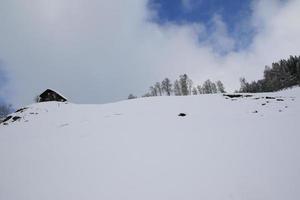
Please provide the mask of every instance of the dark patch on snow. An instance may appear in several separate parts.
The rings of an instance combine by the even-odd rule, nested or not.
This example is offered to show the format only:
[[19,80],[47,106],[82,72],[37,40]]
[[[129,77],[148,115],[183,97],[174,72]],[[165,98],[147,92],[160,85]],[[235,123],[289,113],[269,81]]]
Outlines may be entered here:
[[12,117],[14,116],[9,116],[7,117],[2,121],[3,125],[8,125],[8,122],[11,118],[13,123],[14,122],[21,119],[21,117],[17,116]]
[[178,116],[183,117],[187,116],[186,115],[185,113],[179,113]]
[[21,119],[21,117],[19,116],[14,116],[12,119],[13,123],[14,122]]
[[275,97],[271,97],[267,96],[266,99],[275,99]]
[[228,99],[229,98],[233,99],[234,98],[244,98],[251,97],[254,95],[245,94],[247,95],[239,94],[223,94],[223,96],[224,96]]
[[275,99],[278,101],[284,101],[284,99]]
[[258,113],[258,111],[256,110],[251,113]]
[[5,118],[1,123],[3,123],[3,125],[8,125],[9,120],[13,119],[12,120],[12,122],[14,122],[21,119],[21,117],[17,116],[12,117],[14,116],[9,116]]
[[62,124],[59,126],[60,128],[70,125],[68,123],[64,123],[66,124]]
[[32,115],[37,115],[39,113],[33,112],[28,113]]
[[12,118],[12,116],[8,116],[1,122],[4,123],[6,122]]
[[239,94],[223,94],[223,96],[231,98],[239,98],[244,96],[240,94]]
[[264,106],[267,104],[265,103],[260,104],[263,106]]
[[25,108],[21,108],[15,111],[15,113],[21,112],[19,113],[21,113],[25,111],[25,110],[29,108],[23,107]]

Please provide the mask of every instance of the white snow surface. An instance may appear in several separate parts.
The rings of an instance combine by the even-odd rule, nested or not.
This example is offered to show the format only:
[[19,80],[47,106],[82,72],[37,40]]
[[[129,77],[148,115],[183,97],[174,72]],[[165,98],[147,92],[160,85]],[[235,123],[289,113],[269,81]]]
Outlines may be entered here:
[[[22,117],[14,122],[8,120],[7,125],[0,125],[0,200],[91,200],[95,199],[112,200],[267,200],[300,200],[300,133],[299,129],[300,109],[300,87],[288,90],[275,93],[256,94],[252,97],[231,99],[226,99],[222,94],[181,97],[162,97],[144,98],[101,105],[81,105],[69,103],[46,102],[30,105],[25,111],[11,114]],[[279,98],[283,100],[261,98],[266,96]],[[186,113],[186,117],[179,117],[178,113]]]

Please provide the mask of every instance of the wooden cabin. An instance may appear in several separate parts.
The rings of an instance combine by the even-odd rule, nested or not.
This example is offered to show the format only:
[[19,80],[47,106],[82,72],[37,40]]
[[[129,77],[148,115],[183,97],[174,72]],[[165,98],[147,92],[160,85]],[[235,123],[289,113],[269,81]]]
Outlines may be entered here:
[[37,102],[44,102],[51,101],[66,102],[67,100],[66,98],[57,92],[53,90],[49,89],[46,90],[41,94],[37,97]]

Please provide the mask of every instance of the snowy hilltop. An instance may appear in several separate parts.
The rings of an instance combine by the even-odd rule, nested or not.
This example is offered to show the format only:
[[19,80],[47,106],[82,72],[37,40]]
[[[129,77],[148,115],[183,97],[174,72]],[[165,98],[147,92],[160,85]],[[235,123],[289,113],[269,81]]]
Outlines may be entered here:
[[45,102],[29,105],[8,116],[0,125],[0,200],[81,200],[88,199],[119,200],[123,199],[138,200],[181,200],[185,199],[226,200],[296,200],[300,199],[300,133],[297,123],[300,118],[300,88],[294,88],[280,92],[233,95],[215,94],[183,97],[155,97],[143,98],[102,105],[81,105],[64,102]]

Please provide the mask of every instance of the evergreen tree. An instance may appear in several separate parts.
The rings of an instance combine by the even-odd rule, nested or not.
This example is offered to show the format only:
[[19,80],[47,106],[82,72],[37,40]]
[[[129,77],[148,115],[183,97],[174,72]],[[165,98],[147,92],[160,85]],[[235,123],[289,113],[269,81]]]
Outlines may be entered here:
[[279,62],[273,63],[272,62],[272,67],[266,66],[264,72],[264,78],[260,80],[256,81],[252,81],[251,83],[247,83],[245,79],[241,78],[241,83],[240,92],[271,92],[276,91],[296,85],[300,85],[300,56],[290,56],[290,58],[286,60],[280,60]]

